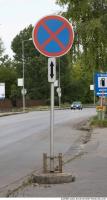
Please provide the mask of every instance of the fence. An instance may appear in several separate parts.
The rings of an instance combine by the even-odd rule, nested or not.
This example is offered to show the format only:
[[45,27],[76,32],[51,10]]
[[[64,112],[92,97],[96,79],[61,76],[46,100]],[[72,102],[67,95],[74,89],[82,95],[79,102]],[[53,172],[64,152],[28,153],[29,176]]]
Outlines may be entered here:
[[[10,111],[14,108],[20,108],[24,105],[22,105],[22,100],[17,100],[14,102],[13,102],[9,99],[3,99],[5,100],[0,100],[0,111],[4,112],[5,111]],[[26,107],[39,106],[41,106],[42,104],[42,106],[46,105],[45,101],[43,100],[26,100]]]

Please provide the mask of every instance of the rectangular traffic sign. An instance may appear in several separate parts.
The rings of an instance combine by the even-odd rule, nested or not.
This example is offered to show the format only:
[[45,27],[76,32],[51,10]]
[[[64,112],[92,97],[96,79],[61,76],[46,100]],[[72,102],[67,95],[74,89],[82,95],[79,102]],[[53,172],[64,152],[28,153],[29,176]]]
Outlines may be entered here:
[[90,85],[90,90],[94,90],[94,85]]
[[95,76],[95,88],[96,96],[107,96],[107,73],[96,73]]
[[18,78],[17,82],[18,80],[17,84],[18,82],[18,86],[23,86],[23,78]]
[[54,58],[48,58],[48,82],[55,82],[56,80],[56,58],[52,57]]
[[0,83],[0,99],[4,99],[5,97],[5,83]]

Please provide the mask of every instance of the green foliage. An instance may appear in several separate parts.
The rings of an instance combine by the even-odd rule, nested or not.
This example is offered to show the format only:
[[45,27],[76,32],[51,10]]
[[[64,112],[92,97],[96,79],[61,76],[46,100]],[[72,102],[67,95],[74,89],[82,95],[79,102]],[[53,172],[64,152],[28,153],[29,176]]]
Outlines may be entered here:
[[[72,20],[75,30],[75,45],[76,47],[79,41],[79,46],[82,46],[83,55],[84,59],[84,63],[92,68],[94,67],[94,68],[98,70],[101,68],[106,71],[107,53],[106,55],[107,41],[107,0],[57,0],[57,3],[61,5],[67,5],[67,11],[63,14],[70,20]],[[80,47],[77,49],[79,50],[81,48]],[[78,53],[77,55],[77,60],[78,58]]]
[[24,55],[25,73],[25,87],[27,90],[27,97],[33,99],[47,99],[49,95],[49,85],[47,81],[47,59],[38,52],[35,48],[32,41],[28,39],[32,37],[32,32],[33,28],[31,24],[28,28],[26,28],[17,35],[14,39],[12,43],[12,50],[13,50],[15,55],[14,56],[16,65],[16,69],[19,77],[22,77],[23,64],[22,59],[22,42],[23,40],[24,48]]
[[107,119],[101,120],[98,119],[98,116],[95,116],[92,120],[90,124],[91,126],[98,127],[107,127]]
[[3,46],[3,42],[2,41],[0,37],[0,59],[4,50]]
[[6,94],[6,98],[10,98],[11,89],[11,85],[15,83],[16,83],[16,79],[17,75],[16,70],[14,64],[14,62],[12,62],[8,55],[3,55],[4,52],[2,40],[0,38],[0,82],[3,83],[1,82],[5,83]]
[[13,84],[11,85],[10,98],[12,102],[13,107],[16,107],[16,101],[19,97],[20,99],[21,93],[21,92],[19,88],[18,88],[16,84]]
[[11,85],[14,83],[16,83],[16,80],[17,74],[15,69],[12,65],[11,61],[8,60],[3,63],[1,63],[0,68],[0,82],[4,82],[5,83],[6,91],[6,98],[9,98],[10,97],[11,89]]
[[66,12],[61,13],[72,22],[74,30],[75,35],[74,39],[74,43],[71,51],[70,52],[72,59],[72,64],[68,63],[70,64],[72,69],[71,76],[72,76],[71,81],[71,93],[72,93],[71,97],[73,100],[76,99],[80,98],[83,102],[91,102],[92,100],[92,91],[89,90],[89,86],[93,83],[93,73],[96,71],[101,71],[99,70],[107,71],[106,64],[107,66],[107,11],[107,0],[59,0],[55,1],[60,5],[62,6],[66,6]]

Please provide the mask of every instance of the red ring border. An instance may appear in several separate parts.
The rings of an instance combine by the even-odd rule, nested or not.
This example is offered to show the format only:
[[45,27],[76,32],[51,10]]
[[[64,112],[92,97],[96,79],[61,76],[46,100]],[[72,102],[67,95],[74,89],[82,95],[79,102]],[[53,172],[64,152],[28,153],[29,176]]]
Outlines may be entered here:
[[[33,30],[33,35],[32,33],[33,41],[34,45],[39,52],[47,57],[59,57],[64,55],[69,51],[72,46],[74,38],[74,35],[73,28],[69,21],[65,18],[61,16],[57,15],[50,15],[46,16],[39,20],[35,26]],[[66,45],[65,49],[59,52],[52,52],[50,53],[40,48],[42,47],[40,45],[37,38],[37,34],[39,27],[43,24],[45,20],[49,20],[51,19],[57,19],[65,23],[65,26],[68,30],[70,34],[69,42],[67,46]]]

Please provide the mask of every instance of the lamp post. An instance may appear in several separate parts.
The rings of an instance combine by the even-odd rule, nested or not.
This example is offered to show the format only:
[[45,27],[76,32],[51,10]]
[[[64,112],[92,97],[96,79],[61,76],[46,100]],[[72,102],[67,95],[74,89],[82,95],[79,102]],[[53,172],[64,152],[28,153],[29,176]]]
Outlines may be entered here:
[[23,71],[23,91],[22,89],[23,93],[22,91],[23,103],[23,112],[25,112],[25,61],[24,48],[24,42],[32,40],[32,38],[31,38],[27,40],[22,40],[22,57]]

